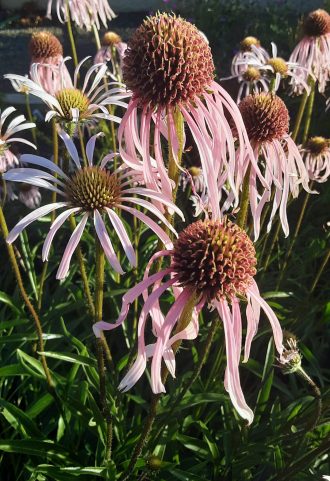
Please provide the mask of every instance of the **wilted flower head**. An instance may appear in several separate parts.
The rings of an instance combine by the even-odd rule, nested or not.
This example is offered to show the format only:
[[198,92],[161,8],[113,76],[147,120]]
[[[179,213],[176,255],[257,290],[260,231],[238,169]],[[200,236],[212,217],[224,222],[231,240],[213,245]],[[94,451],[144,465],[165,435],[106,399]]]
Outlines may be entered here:
[[68,273],[72,256],[81,238],[88,219],[91,215],[99,241],[109,262],[116,271],[122,275],[123,271],[113,247],[103,219],[106,216],[117,235],[132,266],[136,266],[136,258],[134,250],[123,223],[117,213],[119,211],[127,212],[140,220],[153,230],[166,245],[171,245],[169,238],[156,222],[138,210],[133,206],[137,205],[149,211],[175,233],[174,229],[153,204],[143,197],[155,199],[177,213],[182,217],[181,211],[171,202],[163,198],[162,194],[137,186],[129,187],[135,181],[135,172],[122,167],[113,172],[106,169],[107,163],[112,160],[115,154],[110,154],[101,159],[100,164],[93,165],[93,157],[96,139],[102,134],[96,134],[87,142],[86,149],[88,165],[81,166],[77,150],[72,140],[66,133],[62,131],[61,136],[65,143],[69,154],[75,166],[74,172],[68,175],[53,162],[43,157],[32,155],[25,155],[21,157],[22,162],[42,167],[43,170],[32,168],[19,168],[13,169],[4,174],[5,180],[16,182],[24,182],[31,185],[45,188],[62,196],[63,201],[51,203],[38,208],[19,221],[9,234],[6,241],[11,244],[25,228],[34,221],[58,209],[65,209],[53,223],[43,245],[42,255],[43,261],[47,260],[53,239],[58,230],[69,217],[73,214],[82,216],[68,243],[57,272],[57,279],[63,279]]
[[231,69],[231,73],[232,77],[237,77],[243,74],[246,70],[248,66],[247,62],[249,58],[252,51],[261,63],[268,55],[267,51],[261,46],[260,42],[257,38],[252,36],[248,36],[243,39],[240,43],[240,49],[235,55],[232,61]]
[[330,16],[325,10],[319,9],[308,14],[303,25],[303,37],[291,54],[290,61],[299,64],[307,70],[309,74],[313,75],[318,82],[318,88],[320,92],[324,92],[327,83],[330,77]]
[[[270,90],[270,82],[273,81],[272,91],[276,92],[280,85],[281,79],[290,78],[291,91],[295,91],[305,89],[309,94],[310,88],[306,81],[308,70],[297,63],[286,61],[282,58],[278,56],[277,47],[272,41],[272,55],[270,55],[266,52],[261,56],[255,46],[252,46],[251,51],[246,54],[243,63],[246,69],[239,78],[243,77],[244,81],[244,76],[249,69],[255,69],[259,74],[264,83],[263,88],[264,92]],[[250,70],[250,72],[254,72],[254,70]],[[266,83],[267,88],[264,87]]]
[[304,146],[299,146],[309,175],[311,180],[321,183],[327,181],[330,174],[330,140],[320,136],[316,136],[309,139]]
[[16,156],[10,149],[10,144],[13,142],[23,143],[35,148],[37,147],[29,141],[20,137],[11,137],[18,132],[35,127],[35,123],[25,122],[25,115],[19,115],[10,121],[7,127],[3,126],[6,120],[12,113],[17,110],[13,107],[8,107],[2,113],[0,109],[0,174],[5,172],[19,163],[19,162]]
[[[224,183],[228,177],[230,182],[235,159],[234,150],[234,141],[226,115],[226,112],[236,126],[240,145],[249,146],[242,120],[237,107],[225,90],[214,82],[214,66],[209,46],[195,26],[175,15],[159,14],[144,19],[143,24],[138,28],[129,41],[123,64],[123,77],[127,86],[132,92],[132,99],[119,129],[119,138],[123,160],[133,167],[143,172],[146,184],[159,189],[170,197],[173,185],[166,172],[161,145],[164,137],[168,142],[173,158],[177,160],[179,151],[183,149],[185,141],[184,132],[177,134],[184,121],[188,126],[199,150],[202,166],[210,193],[218,188],[208,173],[211,167],[224,173]],[[141,121],[137,122],[137,115],[141,111]]]
[[295,372],[301,369],[301,363],[302,357],[299,351],[298,347],[298,343],[296,337],[290,333],[284,331],[284,342],[283,344],[284,348],[281,359],[279,360],[279,364],[285,374],[290,374]]
[[[270,230],[273,218],[278,209],[284,233],[288,236],[289,230],[286,209],[289,192],[294,197],[298,196],[300,183],[305,190],[310,191],[308,185],[309,177],[303,161],[296,145],[289,135],[289,113],[283,101],[273,93],[261,93],[248,96],[238,105],[243,118],[250,141],[255,153],[255,157],[259,159],[258,166],[252,163],[246,155],[243,163],[237,162],[235,179],[238,185],[242,186],[246,173],[250,167],[249,182],[250,207],[254,222],[254,228],[255,240],[260,234],[260,217],[265,204],[271,200],[271,184],[275,190],[273,200],[273,205],[268,226],[268,231]],[[264,182],[265,179],[268,186],[264,187],[262,194],[258,194],[259,181]],[[233,200],[234,196],[230,193],[227,200]]]
[[75,69],[73,83],[70,77],[68,79],[61,73],[65,67],[64,62],[60,65],[61,80],[61,84],[53,95],[46,92],[42,85],[38,70],[38,64],[33,64],[31,68],[31,74],[32,80],[22,76],[14,74],[6,74],[4,77],[20,83],[29,89],[29,93],[42,99],[49,108],[45,118],[46,122],[50,120],[54,117],[65,127],[70,128],[71,124],[84,123],[102,118],[115,121],[119,123],[120,119],[114,115],[110,115],[106,106],[113,105],[117,105],[123,107],[127,107],[121,100],[129,96],[124,89],[116,84],[104,84],[104,77],[107,67],[103,64],[94,65],[87,71],[82,88],[78,88],[78,82],[81,66],[90,57],[86,57]]
[[94,64],[101,63],[106,63],[110,61],[111,67],[107,66],[110,70],[110,74],[115,80],[121,81],[122,77],[122,70],[124,55],[127,48],[127,43],[123,42],[121,38],[116,32],[109,31],[104,34],[102,41],[102,45],[96,54],[94,58]]
[[[126,317],[130,304],[143,292],[145,302],[141,312],[138,327],[138,354],[135,362],[118,387],[125,391],[131,388],[143,374],[148,357],[152,357],[151,370],[151,386],[154,393],[164,392],[165,388],[161,379],[161,364],[163,358],[174,377],[175,371],[175,362],[172,345],[179,340],[196,338],[198,332],[198,313],[204,305],[209,304],[218,311],[224,327],[227,357],[227,367],[225,375],[225,386],[235,407],[240,415],[250,423],[253,419],[253,413],[246,403],[240,384],[239,371],[242,337],[242,325],[239,298],[246,298],[247,331],[245,345],[244,361],[248,361],[252,339],[257,331],[260,314],[260,307],[264,310],[272,326],[276,347],[281,357],[283,348],[281,327],[273,311],[261,297],[254,277],[256,273],[256,257],[253,243],[242,229],[228,220],[216,220],[198,221],[185,228],[179,235],[172,250],[158,252],[150,261],[143,280],[124,295],[121,314],[115,324],[100,322],[94,325],[94,333],[99,336],[101,330],[113,329],[122,323]],[[184,309],[191,303],[196,306],[192,320],[181,332],[172,333]],[[160,310],[159,299],[165,290],[173,286],[175,300],[165,318]],[[153,261],[163,255],[170,256],[170,266],[162,271],[150,276],[149,271]],[[149,313],[152,317],[153,333],[156,338],[155,344],[145,346],[145,327]],[[152,293],[147,295],[148,289],[153,285]]]
[[62,84],[69,85],[71,81],[69,73],[63,61],[63,48],[59,40],[51,32],[45,31],[33,33],[30,40],[29,49],[31,58],[30,75],[32,78],[32,64],[38,64],[33,68],[37,70],[38,77],[38,81],[45,91],[53,95],[57,91],[60,89]]
[[21,184],[19,187],[19,193],[18,197],[21,202],[27,207],[32,210],[32,209],[36,209],[40,205],[41,199],[41,194],[38,188],[38,187],[33,186],[25,184]]
[[[56,0],[56,10],[58,18],[62,24],[68,20],[68,9],[71,18],[76,25],[81,28],[85,28],[88,32],[92,29],[93,25],[99,30],[101,26],[99,21],[101,21],[104,27],[107,28],[107,22],[115,18],[115,14],[109,5],[108,0]],[[53,0],[48,0],[47,13],[47,17],[51,19],[51,15]]]

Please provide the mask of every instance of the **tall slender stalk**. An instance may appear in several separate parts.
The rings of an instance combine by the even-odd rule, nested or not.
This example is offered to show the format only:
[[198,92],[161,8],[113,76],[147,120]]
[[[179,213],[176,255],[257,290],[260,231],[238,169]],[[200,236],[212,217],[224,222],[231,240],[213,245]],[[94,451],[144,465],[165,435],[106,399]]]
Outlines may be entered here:
[[[33,319],[38,338],[38,348],[39,352],[44,352],[44,345],[42,328],[40,319],[34,307],[30,301],[27,293],[25,289],[13,247],[12,245],[5,242],[6,244],[10,262],[12,266],[17,283],[19,289],[22,297]],[[51,393],[54,393],[54,385],[49,368],[47,362],[46,357],[42,354],[40,354],[41,361],[44,371],[48,388]],[[6,239],[8,235],[8,230],[4,214],[2,209],[0,206],[0,225],[3,235],[4,239]]]
[[86,167],[88,166],[88,159],[87,159],[85,147],[83,135],[83,131],[80,123],[78,121],[78,132],[80,144],[81,152],[85,168]]
[[95,22],[92,22],[92,27],[95,41],[97,49],[101,49],[101,44],[98,30],[95,24]]
[[239,227],[243,229],[244,229],[246,224],[248,212],[249,204],[249,188],[250,174],[251,166],[250,164],[247,170],[243,181],[242,194],[240,208],[239,212],[237,216],[237,220],[236,222]]
[[[309,94],[310,93],[305,90],[301,100],[298,112],[296,118],[294,128],[292,134],[292,138],[295,142],[297,139],[298,135],[303,117],[305,109],[309,95]],[[313,80],[310,76],[307,83],[310,85],[310,81],[314,81]]]
[[[27,117],[30,122],[34,123],[34,121],[32,113],[30,104],[29,95],[28,93],[25,93],[25,99],[26,105]],[[31,131],[32,138],[35,145],[37,148],[37,133],[35,128],[32,128]]]
[[317,273],[310,289],[310,293],[311,295],[314,291],[328,262],[330,258],[330,248],[329,248],[318,271]]
[[69,0],[66,0],[65,4],[66,16],[67,29],[73,57],[75,67],[77,67],[78,63],[78,59],[77,54],[72,28],[71,18],[69,6]]
[[[55,117],[52,120],[52,128],[53,150],[53,162],[58,166],[59,151],[58,146],[58,140],[57,127]],[[42,306],[43,290],[48,268],[48,261],[44,262],[44,263],[40,279],[38,295],[38,309],[40,310]],[[56,203],[57,196],[57,192],[52,192],[52,203]],[[51,214],[51,223],[53,223],[55,219],[56,215],[55,209]],[[54,173],[55,178],[57,178],[57,173]]]
[[313,110],[315,97],[315,81],[311,79],[310,83],[311,89],[310,94],[308,100],[306,115],[306,120],[304,126],[302,141],[303,145],[307,141],[308,135],[309,133]]

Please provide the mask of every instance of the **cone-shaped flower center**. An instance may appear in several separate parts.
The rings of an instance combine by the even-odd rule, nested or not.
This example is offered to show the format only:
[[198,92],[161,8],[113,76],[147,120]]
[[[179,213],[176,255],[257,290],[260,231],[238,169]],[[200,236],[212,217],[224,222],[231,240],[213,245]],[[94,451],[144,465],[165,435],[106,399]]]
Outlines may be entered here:
[[288,71],[288,67],[287,64],[284,59],[283,59],[279,57],[273,57],[275,58],[271,58],[268,60],[268,64],[273,67],[275,73],[280,73],[282,77],[283,76],[286,76]]
[[94,166],[95,167],[85,167],[75,173],[67,183],[66,188],[66,194],[73,207],[79,207],[86,211],[90,211],[96,209],[101,209],[105,207],[113,207],[120,196],[121,189],[116,175]]
[[208,221],[198,221],[190,225],[181,232],[174,246],[173,263],[173,268],[177,274],[181,285],[192,288],[198,295],[202,295],[209,301],[216,298],[231,298],[237,294],[244,294],[256,272],[256,256],[254,247],[252,242],[244,231],[228,220],[218,221],[206,220]]
[[250,82],[256,81],[260,79],[261,77],[260,71],[256,68],[251,66],[249,66],[246,71],[242,74],[244,80]]
[[30,43],[29,47],[31,56],[33,60],[42,59],[46,59],[53,58],[59,56],[63,56],[63,49],[61,44],[59,40],[51,33],[47,31],[43,31],[41,32],[33,33],[31,37]]
[[325,137],[318,136],[314,136],[316,137],[311,137],[308,141],[306,145],[306,149],[314,156],[317,156],[321,154],[326,152],[329,147],[329,140],[324,138]]
[[263,93],[251,95],[247,97],[238,105],[250,140],[253,140],[259,142],[270,141],[283,138],[284,135],[288,133],[289,127],[289,113],[283,101],[277,96],[273,94],[263,92]]
[[325,10],[319,9],[310,13],[306,18],[303,25],[303,31],[306,36],[316,37],[328,34],[330,33],[330,16]]
[[120,36],[116,33],[112,31],[109,31],[105,33],[102,40],[102,45],[105,46],[112,46],[117,44],[121,42],[122,40]]
[[80,118],[84,116],[84,114],[87,110],[89,105],[89,101],[86,95],[78,89],[72,88],[65,88],[56,93],[56,97],[62,109],[65,119],[71,120],[72,116],[72,112],[71,109],[76,108],[78,109],[80,114]]
[[260,47],[260,41],[256,38],[252,36],[247,36],[249,37],[245,37],[240,43],[240,45],[241,51],[245,52],[246,51],[251,51],[252,46]]
[[180,103],[192,100],[197,96],[201,96],[213,79],[214,66],[210,49],[207,43],[195,26],[175,15],[158,14],[152,17],[148,17],[136,31],[129,42],[124,61],[123,72],[123,77],[126,84],[143,106],[148,105],[152,107],[160,107],[174,106]]

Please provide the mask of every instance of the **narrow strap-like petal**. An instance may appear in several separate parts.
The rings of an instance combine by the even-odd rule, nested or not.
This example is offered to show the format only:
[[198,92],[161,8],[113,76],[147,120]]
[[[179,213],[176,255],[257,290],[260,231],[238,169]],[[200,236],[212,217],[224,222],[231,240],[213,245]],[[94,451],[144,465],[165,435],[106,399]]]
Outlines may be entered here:
[[116,272],[122,275],[124,272],[122,269],[117,256],[113,248],[112,244],[101,215],[98,210],[94,210],[94,223],[96,232],[102,247],[108,260],[110,264]]
[[132,266],[136,267],[137,263],[136,256],[134,249],[125,229],[123,223],[117,214],[111,209],[106,207],[106,210],[110,220],[116,232],[129,261]]

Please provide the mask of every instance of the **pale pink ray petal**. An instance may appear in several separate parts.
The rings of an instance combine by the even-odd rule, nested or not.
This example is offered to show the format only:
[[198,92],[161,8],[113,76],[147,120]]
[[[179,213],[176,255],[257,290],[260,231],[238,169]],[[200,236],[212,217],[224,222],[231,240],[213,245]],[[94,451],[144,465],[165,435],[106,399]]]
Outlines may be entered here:
[[68,134],[63,130],[59,132],[59,136],[61,137],[64,142],[67,149],[67,150],[78,169],[82,168],[81,167],[78,152],[72,140]]
[[165,388],[162,382],[161,375],[161,361],[170,336],[170,334],[174,326],[181,314],[191,295],[190,289],[184,289],[178,298],[171,307],[165,318],[164,323],[158,337],[151,365],[151,386],[153,393],[157,394],[158,393],[165,392]]
[[105,136],[103,132],[99,132],[91,137],[87,143],[86,146],[86,155],[90,166],[94,165],[93,164],[93,158],[95,147],[96,139],[101,136]]
[[134,249],[130,240],[128,236],[125,228],[121,220],[117,214],[111,209],[106,207],[106,210],[110,220],[116,232],[129,261],[132,266],[136,268],[137,262],[136,255]]
[[260,305],[255,302],[247,291],[247,305],[246,309],[247,327],[247,331],[245,341],[244,352],[244,356],[243,363],[247,362],[249,358],[252,341],[257,332],[260,316]]
[[148,287],[171,272],[171,269],[165,269],[153,275],[142,281],[132,288],[123,296],[122,301],[122,308],[116,323],[113,324],[102,321],[98,322],[93,325],[93,330],[96,337],[101,337],[102,331],[107,330],[112,330],[119,326],[123,323],[127,316],[130,305],[141,295],[144,290],[148,289]]
[[215,305],[223,322],[224,328],[227,358],[226,379],[226,389],[235,408],[241,417],[247,420],[250,425],[252,422],[254,417],[253,412],[249,407],[246,402],[241,388],[238,363],[237,348],[235,344],[235,338],[230,310],[226,301],[223,300],[213,302]]
[[72,256],[80,240],[84,230],[87,221],[90,213],[85,213],[73,232],[70,238],[65,250],[59,267],[56,276],[57,279],[61,279],[65,278],[68,273]]
[[171,248],[173,244],[172,243],[171,239],[169,237],[159,225],[146,215],[142,212],[141,212],[134,208],[125,206],[120,206],[121,209],[126,211],[136,217],[150,228],[159,238],[167,249]]
[[258,287],[255,281],[252,279],[252,285],[246,290],[250,295],[261,307],[263,309],[269,320],[273,331],[274,340],[275,342],[276,348],[279,354],[282,355],[283,349],[283,334],[282,329],[278,320],[275,314],[271,308],[267,303],[260,295]]
[[21,162],[26,163],[28,163],[38,165],[46,168],[58,174],[63,178],[68,179],[67,175],[63,172],[64,171],[53,162],[43,157],[31,154],[23,154],[20,158]]
[[[142,375],[141,367],[145,365],[140,362],[146,360],[145,338],[144,335],[146,322],[151,309],[154,304],[159,298],[176,280],[170,279],[150,294],[143,307],[139,318],[137,335],[138,341],[138,355],[136,360],[132,368],[127,374],[120,384],[121,389],[126,391],[132,387],[136,383],[139,378],[137,375],[138,374]],[[138,364],[139,370],[135,364],[136,362]]]
[[160,193],[150,189],[139,187],[141,188],[133,188],[127,189],[122,192],[124,195],[128,193],[135,194],[148,197],[152,199],[158,200],[160,203],[164,204],[169,207],[178,214],[180,218],[184,221],[185,220],[184,216],[182,212],[173,202],[168,200],[164,195]]
[[6,240],[9,244],[15,241],[21,232],[30,224],[34,221],[46,215],[52,211],[63,207],[67,207],[67,203],[63,202],[54,203],[48,204],[37,209],[30,213],[18,222],[15,226],[10,232]]
[[113,248],[110,238],[108,234],[104,223],[100,214],[96,208],[94,211],[94,223],[96,232],[98,236],[100,242],[107,258],[110,264],[116,272],[122,275],[124,272],[122,269],[116,254]]
[[43,262],[48,261],[48,257],[50,248],[54,237],[58,230],[72,213],[77,212],[81,209],[79,208],[71,208],[61,213],[57,218],[52,224],[44,242],[42,252],[42,258]]

